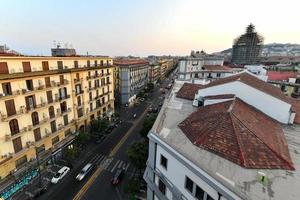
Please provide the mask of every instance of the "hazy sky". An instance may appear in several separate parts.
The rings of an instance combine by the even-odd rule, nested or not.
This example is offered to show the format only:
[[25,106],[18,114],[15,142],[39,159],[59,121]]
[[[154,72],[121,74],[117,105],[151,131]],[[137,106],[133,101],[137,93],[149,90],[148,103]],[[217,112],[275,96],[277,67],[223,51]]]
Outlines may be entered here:
[[265,37],[265,43],[277,42],[286,43],[300,43],[300,14],[299,10],[300,4],[299,0],[272,1],[266,0],[250,0],[246,1],[238,0],[115,0],[0,0],[0,44],[5,44],[22,53],[29,54],[39,54],[48,55],[55,39],[63,44],[67,42],[72,45],[81,54],[85,54],[88,50],[89,54],[116,55],[132,55],[143,56],[151,54],[161,55],[161,54],[184,55],[189,54],[191,49],[212,52],[223,50],[232,46],[233,39],[244,32],[247,25],[251,22],[256,26],[256,30]]

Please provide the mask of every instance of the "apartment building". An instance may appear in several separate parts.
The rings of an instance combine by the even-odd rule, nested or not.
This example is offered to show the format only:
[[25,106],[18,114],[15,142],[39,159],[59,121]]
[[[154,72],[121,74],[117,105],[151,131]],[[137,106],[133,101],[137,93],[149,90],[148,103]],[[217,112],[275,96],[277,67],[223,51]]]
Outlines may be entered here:
[[168,73],[170,71],[175,67],[176,63],[174,59],[161,59],[158,61],[160,65],[160,77],[163,79]]
[[149,153],[147,165],[144,175],[148,187],[147,200],[157,199],[161,200],[174,199],[224,200],[255,199],[259,200],[268,199],[286,199],[297,200],[300,195],[299,187],[300,181],[300,159],[298,153],[300,149],[300,125],[299,116],[300,112],[299,101],[285,96],[279,89],[249,73],[245,72],[233,76],[217,80],[205,85],[186,84],[181,81],[176,81],[170,95],[166,100],[149,134]]
[[153,63],[152,62],[149,66],[149,81],[152,83],[156,83],[160,78],[161,65],[157,62]]
[[125,104],[133,102],[136,98],[136,95],[145,87],[148,82],[149,64],[149,62],[145,60],[139,59],[119,59],[114,61],[114,65],[120,69],[118,69],[119,73],[119,81],[118,79],[119,87],[118,97],[120,100],[121,104]]
[[224,57],[219,55],[214,55],[208,54],[203,51],[199,52],[199,51],[196,52],[192,51],[190,56],[189,57],[181,58],[179,61],[178,77],[181,81],[182,80],[207,79],[224,77],[233,73],[232,69],[223,65],[224,59]]
[[10,175],[17,177],[37,163],[37,155],[41,165],[50,159],[54,159],[61,154],[61,149],[65,147],[72,142],[75,133],[80,130],[84,130],[90,121],[97,117],[110,116],[114,111],[114,105],[113,62],[111,58],[107,57],[83,57],[79,56],[69,57],[40,57],[18,56],[0,56],[0,129],[2,130],[0,134],[0,175],[1,179]]

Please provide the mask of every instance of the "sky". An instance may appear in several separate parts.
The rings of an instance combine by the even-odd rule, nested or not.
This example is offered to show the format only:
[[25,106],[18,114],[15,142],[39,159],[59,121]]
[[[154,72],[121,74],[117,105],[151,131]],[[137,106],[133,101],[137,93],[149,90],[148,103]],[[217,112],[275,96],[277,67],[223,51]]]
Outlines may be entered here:
[[67,43],[72,45],[79,54],[91,54],[115,56],[123,56],[132,55],[136,56],[159,55],[188,55],[191,50],[203,50],[209,53],[223,50],[231,47],[234,39],[245,32],[245,27],[252,22],[256,27],[257,32],[265,38],[264,43],[300,43],[300,28],[299,24],[300,14],[299,10],[300,3],[295,0],[276,1],[258,0],[245,1],[239,0],[116,0],[0,0],[0,44],[5,44],[16,51],[29,55],[50,55],[55,40],[63,46]]

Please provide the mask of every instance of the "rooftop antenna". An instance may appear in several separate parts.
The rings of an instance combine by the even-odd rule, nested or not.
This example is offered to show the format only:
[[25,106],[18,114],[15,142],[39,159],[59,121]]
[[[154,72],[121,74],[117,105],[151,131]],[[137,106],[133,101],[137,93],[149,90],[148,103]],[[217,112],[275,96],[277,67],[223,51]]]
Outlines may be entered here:
[[53,43],[54,49],[57,45],[56,40],[53,40]]
[[57,48],[60,48],[61,46],[59,41],[57,44]]

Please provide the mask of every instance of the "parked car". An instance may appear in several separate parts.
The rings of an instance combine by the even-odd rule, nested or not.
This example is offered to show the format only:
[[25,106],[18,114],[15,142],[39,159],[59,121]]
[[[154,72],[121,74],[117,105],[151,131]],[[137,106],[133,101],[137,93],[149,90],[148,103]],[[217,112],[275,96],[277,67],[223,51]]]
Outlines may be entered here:
[[80,173],[76,176],[76,180],[80,181],[92,170],[94,165],[91,163],[89,163],[85,165],[82,169]]
[[160,108],[163,104],[163,102],[159,102],[159,103]]
[[115,173],[112,179],[111,180],[111,184],[116,185],[121,181],[124,175],[125,171],[123,168],[118,168]]
[[105,135],[101,135],[97,137],[96,136],[95,143],[97,144],[101,143],[105,138]]
[[55,184],[59,182],[70,170],[70,168],[66,166],[65,166],[61,168],[54,176],[51,180],[51,183]]
[[154,110],[151,112],[156,113],[158,112],[158,108],[156,107],[152,109]]

